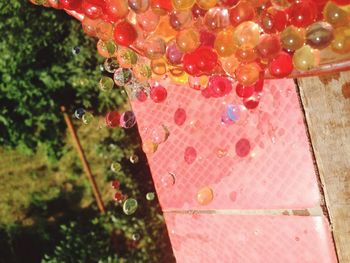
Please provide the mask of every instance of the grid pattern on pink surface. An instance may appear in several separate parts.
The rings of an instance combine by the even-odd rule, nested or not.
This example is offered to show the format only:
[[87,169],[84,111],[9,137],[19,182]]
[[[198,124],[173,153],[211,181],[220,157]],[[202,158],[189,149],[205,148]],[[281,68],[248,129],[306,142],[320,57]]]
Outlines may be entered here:
[[178,263],[210,263],[214,262],[235,263],[334,263],[337,261],[327,221],[322,217],[271,216],[243,216],[199,214],[193,215],[165,213],[165,217],[174,252]]
[[[319,206],[319,192],[300,107],[293,80],[282,80],[266,81],[262,98],[258,108],[250,111],[243,111],[238,122],[231,125],[222,125],[221,117],[228,104],[243,105],[233,90],[227,97],[206,99],[197,91],[191,89],[186,85],[175,85],[165,80],[159,83],[167,88],[168,96],[165,102],[157,104],[149,100],[142,103],[135,101],[131,102],[136,115],[141,136],[143,140],[149,138],[152,130],[161,125],[165,125],[171,134],[165,143],[159,145],[158,150],[153,154],[147,154],[159,199],[163,210],[178,209],[262,209],[287,208],[295,209]],[[214,191],[214,198],[211,203],[205,206],[198,204],[196,197],[198,190],[206,185]],[[238,156],[235,151],[235,144],[241,137],[249,140],[252,148],[248,156],[243,158]],[[186,122],[181,126],[177,126],[174,121],[174,113],[179,108],[185,109],[187,116]],[[194,147],[197,152],[197,158],[193,164],[185,163],[184,154],[186,147]],[[162,183],[165,178],[170,176],[169,172],[175,175],[175,185],[167,186]]]

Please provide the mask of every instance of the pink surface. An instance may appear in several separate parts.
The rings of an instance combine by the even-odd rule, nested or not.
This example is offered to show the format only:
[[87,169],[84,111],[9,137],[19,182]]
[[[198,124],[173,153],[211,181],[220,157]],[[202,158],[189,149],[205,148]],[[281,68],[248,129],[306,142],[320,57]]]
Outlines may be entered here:
[[[170,135],[167,141],[159,146],[156,153],[147,155],[160,202],[163,210],[176,209],[259,209],[289,208],[294,209],[315,207],[319,205],[319,192],[300,107],[293,80],[282,80],[266,81],[260,105],[256,110],[246,111],[246,118],[242,117],[238,123],[226,126],[221,123],[221,117],[228,103],[236,105],[242,105],[242,101],[236,96],[234,89],[227,97],[206,99],[197,91],[186,86],[174,85],[165,80],[160,82],[168,90],[168,96],[165,102],[157,104],[150,100],[142,103],[133,100],[133,109],[136,115],[142,139],[146,140],[155,128],[164,125],[168,128]],[[212,188],[214,195],[213,201],[205,206],[198,204],[196,197],[197,191],[205,186]],[[235,143],[243,137],[249,140],[252,148],[248,156],[243,158],[236,155]],[[174,113],[180,107],[186,110],[187,117],[186,122],[181,126],[177,126],[174,122]],[[194,147],[197,152],[197,159],[191,164],[186,163],[184,159],[184,152],[187,147]],[[174,173],[176,183],[171,186],[164,186],[162,180],[169,180],[169,173]],[[218,156],[220,152],[227,152],[226,156]]]
[[165,216],[173,248],[178,263],[211,263],[215,262],[226,263],[330,263],[337,262],[331,239],[330,232],[327,221],[322,217],[269,216],[243,216],[221,215],[197,215],[165,214]]

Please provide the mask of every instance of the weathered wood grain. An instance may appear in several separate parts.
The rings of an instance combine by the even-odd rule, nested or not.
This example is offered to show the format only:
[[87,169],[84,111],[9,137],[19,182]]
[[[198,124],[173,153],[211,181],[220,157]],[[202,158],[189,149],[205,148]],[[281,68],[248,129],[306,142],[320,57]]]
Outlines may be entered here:
[[350,263],[350,72],[343,72],[343,73],[319,77],[314,77],[298,79],[298,83],[309,132],[321,180],[324,190],[325,198],[333,230],[333,234],[340,263]]

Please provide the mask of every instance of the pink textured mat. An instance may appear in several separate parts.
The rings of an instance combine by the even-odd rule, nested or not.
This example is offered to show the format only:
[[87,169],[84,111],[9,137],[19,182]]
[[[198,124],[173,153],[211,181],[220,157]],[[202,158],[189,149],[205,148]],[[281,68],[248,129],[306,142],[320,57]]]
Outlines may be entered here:
[[337,262],[333,247],[331,240],[330,232],[327,221],[322,217],[269,216],[243,216],[221,215],[195,215],[165,214],[170,237],[177,262],[182,263],[211,263],[215,262],[226,263],[333,263]]
[[[227,97],[206,99],[197,91],[185,86],[171,84],[168,80],[159,82],[167,88],[168,96],[165,102],[157,104],[150,100],[142,103],[135,101],[131,102],[136,115],[142,139],[146,140],[157,127],[164,125],[168,128],[170,135],[167,141],[159,146],[157,152],[147,155],[160,202],[163,210],[178,209],[262,209],[288,208],[293,209],[316,207],[319,205],[319,192],[300,107],[293,80],[283,80],[265,81],[264,93],[258,108],[254,110],[243,112],[239,121],[231,125],[223,125],[220,120],[228,104],[242,105],[242,101],[236,96],[234,89]],[[211,203],[205,206],[198,204],[196,197],[198,190],[206,186],[210,187],[214,193],[214,198]],[[235,145],[242,137],[250,142],[251,150],[248,156],[242,158],[236,155]],[[179,108],[184,108],[188,117],[182,126],[176,125],[174,121],[174,113]],[[184,155],[186,147],[193,147],[197,153],[197,158],[191,165],[184,161]],[[173,174],[175,178],[175,184],[163,184],[171,179],[169,173]]]

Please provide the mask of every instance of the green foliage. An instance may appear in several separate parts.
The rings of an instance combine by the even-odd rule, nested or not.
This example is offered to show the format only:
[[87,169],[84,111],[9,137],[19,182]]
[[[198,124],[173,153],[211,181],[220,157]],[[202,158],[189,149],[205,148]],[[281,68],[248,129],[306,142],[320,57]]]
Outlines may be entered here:
[[[101,74],[99,65],[101,61],[94,52],[96,44],[95,40],[84,35],[79,22],[73,19],[63,12],[34,5],[24,0],[15,0],[11,1],[0,1],[0,52],[1,56],[0,63],[0,145],[15,146],[30,152],[36,149],[39,144],[43,143],[48,153],[52,155],[58,155],[65,127],[60,109],[60,105],[65,105],[71,111],[78,106],[93,109],[98,112],[102,112],[107,108],[123,101],[115,96],[100,95],[97,86],[98,81]],[[80,46],[80,53],[74,56],[71,49]]]

